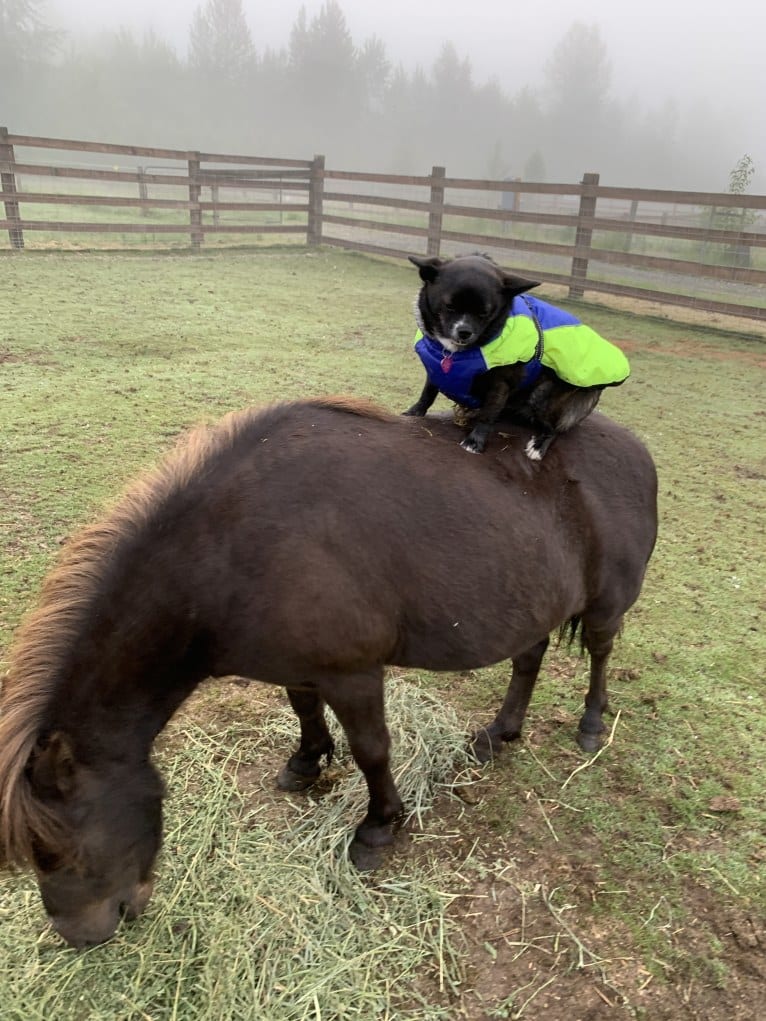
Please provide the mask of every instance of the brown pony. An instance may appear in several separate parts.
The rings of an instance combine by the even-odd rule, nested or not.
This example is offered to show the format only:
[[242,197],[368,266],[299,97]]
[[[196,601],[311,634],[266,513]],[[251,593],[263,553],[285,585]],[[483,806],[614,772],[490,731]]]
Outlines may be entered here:
[[394,417],[359,402],[319,400],[233,414],[211,431],[198,431],[155,473],[134,487],[108,516],[70,542],[44,586],[40,604],[19,633],[0,704],[0,855],[7,863],[32,864],[52,926],[73,946],[103,941],[113,935],[121,914],[134,917],[148,902],[162,827],[162,784],[149,758],[153,739],[196,685],[206,677],[237,674],[284,686],[300,723],[300,744],[278,776],[282,789],[304,789],[315,780],[334,747],[323,716],[326,703],[339,719],[369,790],[369,807],[350,844],[351,857],[360,870],[377,867],[403,810],[389,767],[389,738],[384,719],[383,675],[385,664],[458,671],[511,659],[514,667],[506,699],[494,721],[473,739],[476,756],[485,761],[518,736],[551,630],[580,621],[592,671],[578,740],[586,751],[598,748],[606,702],[605,666],[624,613],[638,596],[656,534],[656,475],[650,455],[630,432],[597,414],[560,438],[543,462],[535,465],[521,454],[529,431],[510,425],[511,440],[495,435],[484,458],[465,458],[450,422]]

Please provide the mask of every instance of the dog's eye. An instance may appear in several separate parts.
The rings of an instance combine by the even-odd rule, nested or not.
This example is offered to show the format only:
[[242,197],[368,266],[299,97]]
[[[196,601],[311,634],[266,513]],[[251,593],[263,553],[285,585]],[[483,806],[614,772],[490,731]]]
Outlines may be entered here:
[[455,308],[453,304],[449,302],[445,304],[445,309],[449,312],[451,313],[455,311]]

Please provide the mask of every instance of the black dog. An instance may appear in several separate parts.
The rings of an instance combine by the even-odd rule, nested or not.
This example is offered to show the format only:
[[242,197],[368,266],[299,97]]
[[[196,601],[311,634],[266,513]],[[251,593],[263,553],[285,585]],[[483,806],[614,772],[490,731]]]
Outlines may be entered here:
[[473,427],[461,444],[469,452],[481,453],[499,416],[510,415],[531,423],[536,431],[525,451],[530,460],[541,460],[557,435],[573,427],[594,409],[605,386],[621,384],[629,373],[629,365],[623,353],[569,313],[525,294],[539,283],[510,274],[485,255],[469,255],[450,259],[409,257],[418,268],[423,283],[416,302],[416,319],[422,335],[415,347],[426,369],[427,379],[419,399],[405,415],[424,416],[440,391],[468,412],[468,421]]

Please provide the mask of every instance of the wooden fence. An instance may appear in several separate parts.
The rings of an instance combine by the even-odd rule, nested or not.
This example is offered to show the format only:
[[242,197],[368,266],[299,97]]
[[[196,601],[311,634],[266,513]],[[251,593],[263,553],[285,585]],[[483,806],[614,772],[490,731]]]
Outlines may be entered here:
[[[312,160],[278,159],[13,135],[0,127],[0,170],[5,219],[0,221],[0,229],[7,229],[12,247],[24,248],[24,232],[35,231],[74,234],[187,234],[193,249],[199,249],[207,235],[232,233],[243,234],[302,234],[311,245],[320,242],[315,228],[324,162],[321,156]],[[139,219],[84,220],[34,219],[21,215],[21,204],[42,204],[47,207],[106,207],[139,211]],[[303,214],[304,223],[264,222],[222,223],[221,212],[255,213],[283,212],[287,207],[291,214]],[[60,158],[45,163],[18,159],[18,148],[87,153],[89,164],[66,163]],[[20,181],[36,178],[55,179],[58,188],[38,191],[20,187]],[[62,182],[91,181],[90,193],[62,190]],[[182,214],[172,222],[158,222],[150,217],[156,211],[171,211]],[[273,193],[269,201],[254,201],[249,195],[260,190]],[[248,193],[247,198],[227,199],[226,192]],[[130,185],[133,195],[117,194]],[[147,165],[147,160],[164,162],[161,166]],[[118,157],[123,165],[109,165]]]
[[[567,287],[570,298],[581,298],[586,291],[641,299],[766,322],[766,196],[604,187],[595,173],[585,174],[580,185],[451,178],[441,166],[422,176],[365,173],[326,169],[323,156],[302,160],[196,152],[14,135],[0,127],[0,196],[6,212],[0,230],[8,232],[9,248],[23,249],[26,236],[98,234],[124,245],[137,236],[155,246],[182,238],[195,250],[218,241],[217,235],[244,236],[281,235],[300,243],[333,245],[384,256],[435,255],[481,250],[528,275]],[[47,162],[31,158],[26,151],[48,153]],[[25,211],[29,208],[42,210],[45,218],[35,219]],[[62,214],[78,208],[80,219],[63,219]],[[103,210],[123,210],[121,220],[111,211],[105,220]],[[82,153],[78,162],[62,153]]]

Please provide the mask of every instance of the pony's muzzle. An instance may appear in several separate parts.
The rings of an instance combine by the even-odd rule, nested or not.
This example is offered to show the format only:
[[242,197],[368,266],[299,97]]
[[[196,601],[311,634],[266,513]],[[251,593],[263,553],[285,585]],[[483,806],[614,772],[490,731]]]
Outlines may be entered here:
[[132,921],[140,915],[150,899],[153,889],[153,880],[149,878],[146,882],[138,883],[130,890],[89,905],[76,915],[50,915],[49,920],[53,929],[70,946],[76,949],[81,949],[106,942],[115,934],[121,919]]
[[143,911],[147,905],[153,892],[154,881],[152,877],[144,881],[137,883],[134,888],[130,898],[121,902],[120,909],[122,915],[126,920],[131,921],[137,918]]

